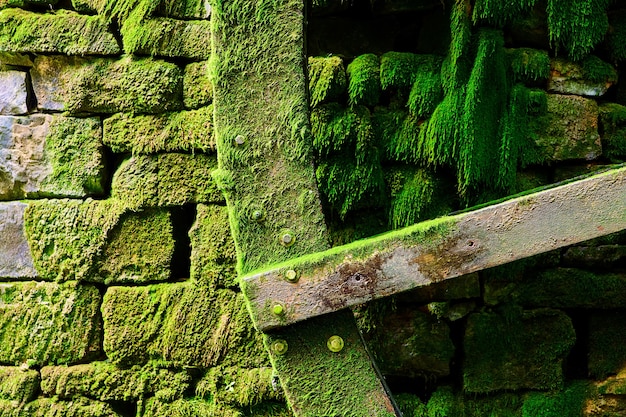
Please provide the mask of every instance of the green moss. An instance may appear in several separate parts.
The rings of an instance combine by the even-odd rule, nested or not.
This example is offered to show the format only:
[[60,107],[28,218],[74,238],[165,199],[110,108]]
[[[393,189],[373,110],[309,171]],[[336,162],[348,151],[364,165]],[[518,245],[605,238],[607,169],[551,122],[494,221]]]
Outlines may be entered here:
[[[118,415],[109,404],[88,399],[84,397],[77,397],[69,401],[58,401],[54,399],[42,398],[33,401],[18,409],[18,416],[41,417],[82,417],[86,416],[93,417],[119,417],[119,413]],[[10,414],[12,416],[17,414]]]
[[59,56],[48,56],[40,55],[35,60],[35,65],[31,73],[39,108],[50,110],[64,110],[73,114],[96,113],[114,113],[122,111],[140,113],[157,113],[182,109],[182,72],[177,65],[149,58],[141,59],[125,56],[118,60],[102,59],[87,59]]
[[126,209],[120,202],[113,200],[98,201],[87,199],[86,201],[66,200],[42,200],[30,202],[25,212],[25,229],[34,263],[39,275],[42,279],[59,280],[88,280],[99,279],[95,267],[98,258],[111,232],[119,222]]
[[503,2],[498,0],[477,0],[474,6],[472,18],[475,23],[480,23],[485,22],[497,26],[501,26],[519,17],[519,15],[529,11],[535,4],[537,0],[516,0]]
[[189,231],[189,235],[191,243],[191,266],[190,277],[197,282],[201,282],[210,287],[223,287],[230,288],[238,285],[235,269],[236,263],[236,254],[235,245],[231,234],[227,209],[223,206],[198,204],[197,206],[196,221]]
[[166,18],[155,18],[140,20],[132,18],[127,20],[122,26],[121,31],[124,51],[129,54],[158,56],[174,58],[185,58],[197,60],[207,60],[210,55],[210,21],[185,21]]
[[603,40],[609,26],[606,10],[612,0],[580,0],[576,1],[566,0],[548,0],[547,7],[548,24],[551,42],[557,50],[562,46],[573,60],[579,60],[589,53],[599,42]]
[[373,106],[377,104],[380,98],[381,89],[380,76],[380,60],[375,54],[366,54],[357,57],[347,66],[347,74],[349,83],[348,87],[349,101],[350,105],[360,105]]
[[349,152],[353,150],[357,141],[358,135],[367,135],[369,132],[369,113],[367,109],[361,106],[351,109],[346,109],[337,103],[321,104],[311,111],[311,121],[313,137],[313,144],[316,154],[325,157],[331,154],[343,151]]
[[36,397],[39,389],[39,375],[37,371],[14,367],[0,366],[0,400],[9,400],[20,405],[32,400]]
[[427,404],[427,412],[426,417],[461,417],[462,413],[456,397],[453,392],[452,388],[448,386],[443,386],[436,390],[431,396]]
[[223,196],[210,176],[216,167],[216,157],[200,154],[193,155],[173,153],[144,156],[139,154],[124,161],[113,176],[111,191],[112,197],[124,202],[126,206],[134,210],[146,207],[157,207],[174,206],[192,203],[218,203],[223,201]]
[[212,290],[208,287],[190,282],[184,283],[162,284],[140,287],[110,287],[105,294],[102,307],[102,314],[104,322],[104,349],[109,359],[115,364],[123,366],[146,363],[150,360],[163,361],[171,365],[209,367],[221,364],[227,366],[239,366],[243,363],[250,367],[259,367],[267,365],[267,357],[263,350],[259,335],[254,331],[241,296],[230,290]]
[[443,93],[440,76],[439,69],[435,71],[420,70],[417,74],[409,95],[407,106],[410,112],[417,117],[423,117],[432,113],[443,98]]
[[387,90],[391,88],[402,89],[407,89],[411,88],[419,70],[434,70],[441,58],[430,55],[420,55],[404,52],[386,52],[380,59],[380,80],[382,89]]
[[622,160],[626,157],[626,106],[613,103],[604,103],[599,108],[599,125],[601,133],[603,154],[606,158]]
[[81,16],[76,13],[64,10],[43,14],[39,14],[13,8],[0,11],[0,50],[6,52],[51,53],[58,53],[72,55],[83,55],[87,54],[102,55],[115,55],[120,53],[120,49],[114,37],[103,20],[95,16]]
[[91,362],[93,363],[70,366],[46,366],[41,369],[41,388],[43,395],[68,400],[81,396],[93,398],[102,401],[113,401],[136,402],[153,395],[162,398],[166,393],[170,401],[183,397],[184,392],[189,388],[191,377],[186,371],[176,371],[160,368],[151,364],[141,367],[136,365],[126,369],[120,368],[107,362]]
[[[212,61],[211,75],[214,88],[215,119],[220,171],[218,177],[222,179],[230,213],[231,225],[238,252],[238,270],[243,273],[303,254],[320,251],[328,247],[327,236],[316,185],[312,161],[312,145],[307,111],[308,107],[306,84],[302,64],[304,53],[303,6],[300,0],[275,1],[271,0],[215,0],[212,4]],[[283,246],[278,239],[283,229],[292,230],[297,239],[293,245]],[[265,220],[261,225],[247,217],[253,207],[262,207],[266,214]],[[245,143],[237,146],[237,137]]]
[[267,401],[283,400],[282,390],[275,386],[274,378],[275,374],[272,368],[268,367],[247,369],[239,367],[216,367],[208,370],[196,386],[196,395],[203,398],[211,399],[220,404],[226,404],[233,407],[246,408]]
[[587,55],[581,62],[584,77],[592,82],[613,83],[617,82],[617,72],[613,66],[603,61],[595,55]]
[[176,18],[189,19],[208,19],[210,15],[210,8],[208,0],[170,0],[166,1],[163,1],[157,11],[160,14]]
[[404,417],[427,417],[427,411],[426,404],[422,401],[417,396],[410,394],[400,393],[402,394],[395,395],[394,398],[403,414]]
[[450,193],[446,192],[442,181],[429,172],[423,169],[399,168],[385,173],[385,179],[391,193],[391,200],[389,212],[389,226],[393,229],[404,227],[439,216],[451,211],[452,203],[448,197]]
[[326,101],[333,100],[345,93],[347,83],[346,74],[342,59],[336,56],[330,57],[309,57],[308,62],[309,84],[309,91],[311,107],[315,107],[320,103]]
[[555,393],[530,393],[523,403],[522,410],[522,417],[551,417],[574,416],[582,415],[585,408],[585,400],[591,395],[592,389],[587,381],[574,381],[563,390]]
[[[2,284],[0,318],[0,362],[5,364],[20,365],[26,363],[37,366],[49,364],[70,364],[92,360],[100,355],[101,329],[98,312],[101,298],[97,289],[89,285],[81,285],[74,282],[63,284],[36,282],[24,282],[21,283]],[[4,298],[6,293],[10,293],[10,304]]]
[[94,118],[84,119],[56,117],[52,119],[49,132],[45,140],[44,151],[45,159],[52,167],[52,171],[41,184],[41,196],[79,196],[104,194],[104,187],[105,173],[103,147],[101,142],[102,130],[99,119]]
[[215,142],[213,128],[213,107],[210,105],[201,109],[156,115],[141,115],[137,116],[127,113],[119,113],[103,120],[103,143],[112,149],[116,153],[149,154],[163,152],[192,152],[196,151],[209,152],[215,152]]
[[213,96],[213,87],[209,77],[209,68],[208,61],[187,64],[184,69],[183,82],[183,101],[186,108],[193,109],[208,105],[212,102]]
[[469,317],[465,333],[464,344],[465,359],[463,373],[463,387],[466,392],[485,393],[499,390],[530,389],[560,389],[563,383],[562,362],[574,344],[575,334],[571,321],[568,316],[557,310],[539,310],[525,311],[513,306],[503,306],[499,314],[486,312],[474,314]]
[[610,375],[622,373],[626,368],[626,347],[620,341],[625,329],[624,322],[625,314],[620,311],[614,311],[610,312],[595,312],[590,315],[589,325],[588,329],[589,335],[589,347],[588,366],[589,374],[597,379],[603,379]]
[[131,213],[124,216],[116,227],[112,229],[102,252],[101,261],[98,265],[98,278],[102,279],[108,285],[115,283],[142,283],[156,281],[164,281],[170,278],[171,272],[170,268],[175,250],[172,222],[168,211],[154,209],[136,213]]
[[162,416],[181,417],[214,417],[218,416],[223,417],[244,417],[244,414],[238,409],[222,405],[215,404],[213,401],[207,401],[196,398],[192,398],[180,399],[173,402],[167,402],[161,401],[157,398],[150,398],[146,403],[143,411],[142,416],[147,417],[158,417]]
[[547,51],[528,48],[507,49],[507,57],[515,80],[527,83],[530,82],[547,80],[550,75],[550,58]]

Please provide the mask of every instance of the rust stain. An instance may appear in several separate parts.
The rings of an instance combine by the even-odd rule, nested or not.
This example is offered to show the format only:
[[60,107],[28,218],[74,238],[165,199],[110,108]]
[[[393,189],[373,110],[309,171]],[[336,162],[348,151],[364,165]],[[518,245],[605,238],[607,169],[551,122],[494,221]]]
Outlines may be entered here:
[[484,250],[478,240],[461,234],[445,239],[445,240],[433,250],[421,253],[411,260],[411,264],[416,264],[422,274],[433,282],[437,282],[464,272],[468,265],[472,263]]

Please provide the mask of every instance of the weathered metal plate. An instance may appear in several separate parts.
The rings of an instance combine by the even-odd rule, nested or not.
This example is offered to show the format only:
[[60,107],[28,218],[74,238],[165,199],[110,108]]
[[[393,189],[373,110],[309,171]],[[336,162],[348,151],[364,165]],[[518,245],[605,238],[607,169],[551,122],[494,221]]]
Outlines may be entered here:
[[[289,403],[295,415],[307,417],[333,416],[354,417],[393,417],[397,415],[378,378],[359,334],[353,317],[350,311],[344,311],[306,321],[265,336],[266,347],[270,353],[274,368],[277,372]],[[336,353],[328,349],[328,339],[339,336],[343,342],[343,348]],[[286,352],[278,354],[275,347],[276,342],[280,348],[287,346]]]
[[[421,286],[499,265],[626,229],[626,167],[621,167],[595,176],[470,212],[442,218],[412,226],[405,229],[300,258],[281,264],[269,271],[246,277],[242,285],[250,306],[255,325],[262,330],[272,329]],[[289,282],[284,278],[295,273],[298,282]],[[277,305],[282,305],[282,314],[278,315],[272,309]]]

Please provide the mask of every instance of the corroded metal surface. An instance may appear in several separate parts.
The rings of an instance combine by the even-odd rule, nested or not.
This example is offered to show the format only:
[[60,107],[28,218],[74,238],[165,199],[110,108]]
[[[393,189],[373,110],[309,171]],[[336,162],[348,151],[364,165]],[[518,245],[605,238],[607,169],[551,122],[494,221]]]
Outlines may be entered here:
[[[256,326],[263,330],[284,326],[312,317],[435,282],[456,277],[626,229],[626,167],[622,167],[595,176],[477,210],[416,225],[402,230],[284,263],[269,271],[246,277],[243,286]],[[284,306],[284,313],[280,315],[273,314],[271,307],[277,304]],[[292,283],[284,278],[295,270],[297,281]]]

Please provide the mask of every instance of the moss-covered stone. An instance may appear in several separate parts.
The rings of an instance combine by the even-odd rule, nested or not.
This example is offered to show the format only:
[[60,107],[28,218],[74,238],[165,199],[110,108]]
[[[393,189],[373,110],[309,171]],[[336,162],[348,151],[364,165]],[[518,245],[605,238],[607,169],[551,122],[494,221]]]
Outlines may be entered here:
[[211,105],[200,109],[159,115],[141,115],[137,116],[127,113],[118,113],[104,120],[103,124],[104,132],[103,142],[116,153],[145,154],[163,152],[186,152],[201,151],[208,152],[215,151],[215,144],[212,121],[213,117],[213,109]]
[[378,364],[383,374],[410,377],[416,377],[425,375],[437,377],[447,376],[450,372],[450,365],[455,349],[450,338],[450,328],[446,323],[429,314],[420,312],[410,308],[400,308],[396,311],[387,313],[380,317],[370,330],[364,334],[370,350],[375,356]]
[[3,148],[0,152],[0,171],[4,171],[0,178],[0,199],[9,199],[47,197],[82,197],[102,194],[105,172],[102,142],[102,130],[98,118],[73,118],[54,115],[35,114],[30,116],[16,117],[0,117],[0,142]]
[[37,282],[1,283],[0,290],[0,362],[15,365],[26,363],[33,365],[66,364],[88,361],[100,355],[101,333],[101,325],[99,315],[101,297],[96,287],[74,283],[61,284]]
[[175,18],[188,19],[209,19],[211,12],[211,6],[209,0],[170,0],[163,3],[159,9],[157,9],[157,13],[163,15]]
[[121,200],[129,207],[133,209],[144,207],[183,205],[189,203],[216,203],[223,202],[223,196],[212,179],[211,174],[216,168],[217,162],[215,157],[201,154],[192,155],[184,154],[160,154],[147,156],[134,156],[124,161],[113,176],[112,187],[112,196]]
[[0,415],[4,417],[88,417],[121,417],[109,404],[92,400],[82,397],[76,397],[69,401],[59,401],[55,399],[45,398],[41,398],[31,402],[15,410],[10,414],[3,414],[2,405],[0,402]]
[[283,395],[275,374],[271,367],[247,369],[239,367],[220,367],[210,368],[196,386],[196,395],[208,400],[212,399],[219,403],[241,408],[249,407],[265,401],[283,400]]
[[27,53],[58,53],[70,55],[115,55],[120,53],[120,48],[113,34],[109,31],[105,21],[95,16],[85,16],[65,10],[42,14],[12,8],[0,11],[0,51]]
[[128,54],[159,56],[173,58],[184,58],[198,60],[207,60],[210,55],[210,44],[211,34],[209,21],[186,21],[167,18],[153,18],[138,22],[129,19],[121,28],[124,50]]
[[531,128],[535,142],[539,147],[544,159],[550,161],[560,161],[576,159],[592,160],[600,156],[602,152],[600,137],[598,133],[598,107],[595,101],[581,97],[555,94],[547,94],[547,115],[531,118]]
[[550,77],[548,83],[548,90],[556,93],[571,94],[586,96],[603,96],[611,86],[617,82],[617,71],[609,64],[602,61],[598,58],[594,56],[589,56],[583,60],[580,64],[572,62],[559,58],[551,60],[550,65]]
[[159,417],[163,416],[174,417],[185,417],[189,416],[206,417],[212,417],[216,416],[225,417],[244,417],[246,414],[239,410],[230,406],[217,404],[213,401],[194,398],[188,399],[182,399],[172,402],[167,402],[161,401],[157,398],[150,398],[145,405],[142,416],[145,417]]
[[58,0],[0,0],[0,9],[8,7],[22,7],[30,5],[39,5],[52,6],[58,3]]
[[224,206],[198,204],[197,209],[196,220],[189,232],[191,244],[191,278],[211,287],[234,287],[238,285],[236,273],[236,251],[234,241],[231,234],[227,210]]
[[498,277],[490,277],[485,283],[485,299],[492,304],[507,301],[512,301],[528,307],[579,308],[598,308],[602,309],[615,308],[622,308],[626,302],[626,274],[614,273],[595,273],[581,269],[567,268],[557,268],[543,271],[538,273],[528,274],[521,280],[517,281],[504,276]]
[[474,298],[478,298],[481,294],[481,286],[478,272],[458,277],[454,279],[433,283],[429,285],[421,287],[396,295],[394,298],[399,302],[415,304],[424,304],[435,301],[443,301]]
[[[587,381],[574,381],[561,390],[547,393],[534,392],[529,394],[524,400],[522,407],[522,417],[551,417],[574,416],[589,416],[594,414],[586,414],[594,408],[589,409],[588,405],[589,400],[593,399],[594,395],[593,387]],[[605,413],[600,415],[608,417]]]
[[599,122],[602,139],[603,155],[608,158],[622,160],[626,159],[626,107],[615,103],[606,103],[599,106]]
[[170,278],[171,272],[170,268],[175,250],[172,222],[168,211],[161,209],[154,209],[136,213],[129,213],[112,229],[104,246],[98,267],[97,278],[103,279],[106,285],[118,283],[141,283],[159,281],[164,281]]
[[186,108],[191,109],[206,106],[211,103],[213,96],[213,87],[209,77],[209,61],[204,61],[187,64],[184,69],[183,82],[183,101]]
[[141,113],[157,113],[182,109],[182,71],[174,64],[149,58],[139,59],[127,56],[118,60],[41,55],[36,58],[31,73],[34,91],[37,98],[39,109],[49,111],[66,111],[73,114],[130,112]]
[[549,390],[560,389],[563,384],[562,362],[575,342],[575,334],[571,321],[568,316],[557,310],[540,309],[523,312],[514,308],[510,308],[500,314],[487,312],[473,314],[469,316],[465,332],[464,343],[463,387],[466,392],[483,393],[502,390],[530,389]]
[[569,247],[563,254],[563,266],[588,269],[593,268],[593,270],[599,272],[605,270],[618,270],[626,264],[626,245],[610,244],[605,245],[584,245]]
[[252,368],[267,365],[267,356],[264,352],[260,339],[253,329],[241,296],[230,290],[214,290],[189,282],[185,283],[150,285],[146,287],[111,287],[106,292],[102,307],[104,322],[104,348],[108,358],[114,363],[122,365],[145,363],[151,359],[165,361],[178,365],[208,367],[219,364],[239,366],[243,363]]
[[97,273],[97,260],[110,235],[126,210],[120,202],[112,200],[99,201],[88,199],[86,201],[68,200],[41,200],[31,202],[24,213],[25,229],[35,266],[41,279],[52,280],[101,280]]
[[31,370],[24,367],[12,367],[0,366],[0,400],[11,400],[15,405],[21,405],[35,398],[38,392],[40,379],[39,374],[36,370]]
[[24,222],[24,215],[27,205],[20,202],[9,202],[7,203],[0,203],[0,233],[3,237],[0,241],[0,276],[3,280],[22,279],[35,279],[38,275],[34,265],[33,258],[25,235]]
[[33,63],[30,56],[26,54],[9,52],[0,52],[0,67],[4,65],[14,67],[27,67],[29,68],[33,66]]
[[341,58],[337,56],[330,57],[309,57],[308,62],[310,101],[312,108],[321,102],[334,100],[346,92],[347,88],[347,82],[346,71]]
[[609,375],[616,374],[626,371],[626,346],[623,342],[624,335],[626,334],[626,314],[622,311],[613,311],[611,312],[594,312],[590,314],[588,331],[589,337],[588,346],[589,350],[588,363],[588,370],[590,375],[599,379],[603,379]]
[[153,396],[169,402],[182,397],[184,392],[189,388],[191,377],[186,371],[177,371],[159,368],[150,364],[142,367],[136,366],[126,369],[119,368],[107,362],[91,362],[93,363],[70,366],[46,366],[41,369],[41,390],[44,395],[69,400],[78,396],[87,397],[102,401],[114,401],[135,402]]

